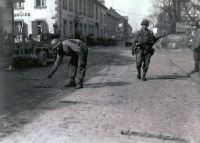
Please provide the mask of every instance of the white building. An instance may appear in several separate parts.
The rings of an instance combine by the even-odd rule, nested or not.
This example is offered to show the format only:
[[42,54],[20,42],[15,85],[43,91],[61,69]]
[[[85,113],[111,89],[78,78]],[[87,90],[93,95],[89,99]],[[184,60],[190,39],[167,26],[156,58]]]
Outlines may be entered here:
[[100,2],[96,0],[25,0],[25,3],[21,2],[14,5],[15,9],[14,13],[15,17],[15,30],[16,40],[22,40],[22,35],[28,38],[29,34],[40,37],[41,34],[51,33],[58,34],[64,39],[67,38],[74,38],[77,33],[85,37],[88,35],[92,35],[96,38],[101,37],[105,37],[106,25],[106,14],[107,8]]
[[22,35],[22,31],[24,34],[24,36],[28,37],[30,35],[28,34],[33,34],[34,36],[39,35],[40,35],[43,33],[53,33],[54,31],[53,25],[56,21],[56,9],[57,5],[55,4],[55,0],[27,0],[24,2],[19,2],[15,4],[14,5],[14,9],[15,29],[15,35]]

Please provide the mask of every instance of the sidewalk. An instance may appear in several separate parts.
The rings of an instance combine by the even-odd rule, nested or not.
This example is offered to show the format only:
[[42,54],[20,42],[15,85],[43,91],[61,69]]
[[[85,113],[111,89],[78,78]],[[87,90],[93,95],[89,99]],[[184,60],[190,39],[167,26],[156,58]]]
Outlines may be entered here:
[[[172,62],[182,70],[185,74],[189,76],[189,74],[194,67],[193,54],[191,50],[189,49],[178,49],[174,50],[171,50],[169,55],[168,55],[172,60]],[[190,77],[193,82],[200,84],[200,74],[198,73],[193,73],[195,74],[191,74]]]

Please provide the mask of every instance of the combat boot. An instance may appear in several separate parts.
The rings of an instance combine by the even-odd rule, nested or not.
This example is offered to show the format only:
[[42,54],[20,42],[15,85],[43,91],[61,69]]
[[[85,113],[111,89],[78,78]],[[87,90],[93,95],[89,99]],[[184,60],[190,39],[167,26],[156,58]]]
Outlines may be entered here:
[[190,73],[200,72],[199,71],[199,66],[200,65],[196,64],[195,63],[194,68]]
[[69,82],[64,86],[68,87],[76,87],[76,85],[75,78],[70,78]]
[[80,89],[83,88],[83,79],[79,79],[77,84],[76,89]]
[[147,81],[146,76],[146,72],[144,72],[142,76],[142,81]]
[[142,71],[138,70],[137,79],[141,79],[141,72]]
[[196,66],[190,73],[192,74],[193,73],[199,72],[198,68]]

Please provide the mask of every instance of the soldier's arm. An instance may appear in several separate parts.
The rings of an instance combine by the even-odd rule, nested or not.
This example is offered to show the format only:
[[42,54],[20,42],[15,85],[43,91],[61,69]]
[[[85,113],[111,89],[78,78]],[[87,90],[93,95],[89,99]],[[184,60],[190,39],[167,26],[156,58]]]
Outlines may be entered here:
[[194,43],[196,40],[196,45],[195,50],[200,50],[200,30],[198,30],[196,34],[196,36],[194,40]]
[[[157,40],[153,32],[151,31],[150,30],[150,35],[149,39],[150,41],[148,41],[148,44],[153,45],[155,44]],[[150,40],[150,39],[151,39],[152,40]]]
[[135,36],[134,43],[135,49],[137,47],[139,43],[138,44],[138,40],[139,32],[137,32]]
[[50,74],[49,73],[48,78],[51,78],[55,73],[58,69],[61,63],[64,56],[64,55],[57,53],[57,57],[52,70]]

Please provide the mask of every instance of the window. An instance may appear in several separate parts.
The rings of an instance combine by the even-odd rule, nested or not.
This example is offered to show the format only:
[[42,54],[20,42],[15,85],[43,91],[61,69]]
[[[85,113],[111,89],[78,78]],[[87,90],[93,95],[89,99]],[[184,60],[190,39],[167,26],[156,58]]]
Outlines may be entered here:
[[96,33],[94,31],[94,26],[93,24],[91,28],[93,29],[91,29],[92,31],[91,30],[92,34]]
[[40,20],[36,21],[32,21],[32,34],[35,35],[39,35],[47,33],[49,33],[49,31],[48,27],[49,27],[47,23],[45,23],[47,22],[43,20]]
[[83,33],[83,26],[81,22],[80,24],[80,31],[82,35]]
[[21,21],[15,21],[14,25],[15,23],[15,35],[17,36],[22,34],[23,22]]
[[88,5],[89,9],[88,7],[88,14],[90,17],[94,17],[94,7],[92,2],[89,2]]
[[85,23],[84,26],[84,35],[87,35],[87,27]]
[[63,9],[68,9],[68,0],[63,0]]
[[101,12],[100,17],[100,22],[103,23],[103,14]]
[[94,6],[92,2],[91,9],[92,9],[91,14],[93,15],[91,15],[94,19]]
[[90,6],[90,2],[88,0],[87,5],[87,15],[90,16],[90,12],[91,8]]
[[83,13],[82,8],[82,0],[79,0],[79,13],[83,14],[81,13]]
[[70,22],[69,29],[70,27],[69,31],[70,35],[70,38],[74,38],[74,26],[75,26],[73,22]]
[[69,0],[69,10],[73,11],[73,0]]
[[65,38],[67,34],[67,21],[65,21],[63,22],[63,26],[64,30],[63,28],[63,34]]
[[23,40],[23,34],[25,37],[26,35],[25,36],[26,33],[25,29],[26,31],[25,26],[26,24],[22,21],[15,21],[14,24],[14,30],[15,40],[14,38],[15,42],[22,42]]
[[45,7],[46,5],[46,0],[36,0],[35,3],[35,7]]
[[84,13],[86,16],[86,2],[87,4],[86,0],[84,0],[84,4],[83,2],[84,6]]
[[24,9],[24,2],[17,2],[15,3],[14,4],[14,9]]
[[41,35],[42,33],[42,21],[37,21],[37,31],[38,35]]
[[78,12],[78,0],[75,0],[75,5],[74,3],[75,8],[75,12]]
[[96,18],[98,21],[98,7],[96,5]]

